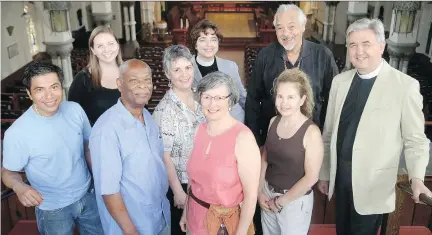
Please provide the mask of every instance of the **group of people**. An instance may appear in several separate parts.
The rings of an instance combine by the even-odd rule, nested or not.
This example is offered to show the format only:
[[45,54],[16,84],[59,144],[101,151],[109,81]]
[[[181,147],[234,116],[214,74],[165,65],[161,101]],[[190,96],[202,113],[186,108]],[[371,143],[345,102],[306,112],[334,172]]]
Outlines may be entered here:
[[[258,54],[246,92],[241,80],[236,63],[216,56],[222,36],[217,26],[208,20],[201,21],[190,31],[194,55],[183,45],[174,45],[164,49],[163,69],[169,81],[169,89],[151,115],[145,107],[153,92],[152,71],[148,64],[136,58],[123,62],[118,41],[110,27],[100,26],[94,29],[89,40],[89,66],[77,74],[70,88],[67,101],[63,101],[63,74],[60,68],[50,63],[31,62],[25,69],[23,81],[33,105],[4,133],[2,179],[5,185],[13,189],[24,206],[36,206],[37,225],[41,234],[71,234],[76,225],[81,234],[152,234],[156,235],[181,234],[203,235],[227,234],[250,235],[262,229],[263,234],[306,235],[310,227],[314,196],[313,187],[316,183],[320,192],[332,197],[336,193],[336,225],[338,235],[376,235],[383,215],[395,209],[395,186],[400,156],[404,152],[414,200],[419,203],[419,193],[432,194],[424,185],[425,170],[429,159],[429,142],[424,133],[424,119],[418,81],[388,65],[382,58],[385,45],[384,28],[379,20],[361,19],[349,26],[346,33],[348,53],[355,69],[339,74],[331,51],[323,46],[303,39],[306,17],[298,6],[283,4],[276,11],[274,23],[278,41],[262,49]],[[24,170],[30,184],[25,183],[19,173]]]

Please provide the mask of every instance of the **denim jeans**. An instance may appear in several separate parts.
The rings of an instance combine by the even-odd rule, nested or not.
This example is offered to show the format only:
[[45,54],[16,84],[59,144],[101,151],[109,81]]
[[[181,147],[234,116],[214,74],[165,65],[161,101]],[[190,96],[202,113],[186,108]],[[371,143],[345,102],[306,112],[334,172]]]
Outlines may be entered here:
[[167,225],[164,218],[163,223],[163,227],[162,231],[157,235],[171,235],[171,227],[168,223]]
[[36,208],[36,216],[38,229],[41,235],[72,235],[73,233],[75,222],[78,227],[80,234],[93,235],[102,235],[104,234],[101,223],[96,202],[94,189],[90,189],[80,200],[68,206],[54,210],[43,210]]

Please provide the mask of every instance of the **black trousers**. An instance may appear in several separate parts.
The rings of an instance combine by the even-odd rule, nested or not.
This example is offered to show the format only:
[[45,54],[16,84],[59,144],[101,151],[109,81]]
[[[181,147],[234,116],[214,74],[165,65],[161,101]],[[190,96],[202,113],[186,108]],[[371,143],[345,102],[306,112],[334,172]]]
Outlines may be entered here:
[[351,162],[347,162],[342,160],[338,161],[335,187],[336,221],[336,227],[337,235],[377,235],[378,230],[382,222],[383,214],[361,215],[357,213],[354,207],[352,187],[352,173]]
[[263,235],[261,220],[261,209],[259,203],[257,203],[255,213],[253,218],[253,222],[255,227],[255,235]]
[[[183,211],[183,209],[179,209],[176,207],[174,207],[174,196],[172,191],[170,187],[167,194],[168,201],[169,200],[170,201],[171,217],[171,234],[174,235],[182,235],[187,233],[182,232],[179,224]],[[184,191],[187,193],[187,184],[181,184]]]

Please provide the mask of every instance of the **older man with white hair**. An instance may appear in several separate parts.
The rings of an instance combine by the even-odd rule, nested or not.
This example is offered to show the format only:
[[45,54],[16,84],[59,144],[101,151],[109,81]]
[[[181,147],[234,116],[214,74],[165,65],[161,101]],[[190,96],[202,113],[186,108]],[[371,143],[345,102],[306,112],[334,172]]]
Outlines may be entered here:
[[419,203],[419,194],[423,193],[432,197],[431,191],[426,188],[423,181],[429,158],[429,140],[425,137],[424,128],[425,121],[422,111],[422,96],[419,91],[419,82],[407,75],[390,66],[382,57],[385,46],[384,28],[382,22],[377,19],[372,20],[364,18],[355,22],[349,26],[346,33],[348,53],[351,61],[355,68],[339,75],[334,78],[331,88],[324,128],[323,138],[325,151],[318,188],[330,198],[336,194],[336,226],[338,235],[376,235],[381,224],[383,213],[389,213],[395,210],[395,187],[400,157],[403,149],[410,182],[414,194],[413,198],[415,202]]
[[253,132],[258,142],[259,146],[263,146],[267,135],[268,126],[271,118],[276,115],[274,106],[273,87],[273,82],[275,78],[285,70],[297,67],[308,75],[314,92],[314,101],[316,105],[313,114],[313,121],[321,127],[323,126],[324,113],[326,109],[326,105],[331,84],[333,77],[339,73],[331,51],[323,45],[311,42],[303,38],[306,22],[306,16],[298,6],[290,4],[283,4],[278,7],[273,23],[276,29],[276,33],[278,41],[271,44],[261,50],[256,59],[251,78],[248,82],[248,88],[245,109],[245,123]]

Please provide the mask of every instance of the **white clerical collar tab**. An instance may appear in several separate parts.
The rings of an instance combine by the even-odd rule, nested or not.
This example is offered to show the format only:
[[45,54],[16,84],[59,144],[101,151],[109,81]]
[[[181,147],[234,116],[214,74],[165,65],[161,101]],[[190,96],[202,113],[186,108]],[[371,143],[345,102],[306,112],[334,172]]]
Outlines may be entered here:
[[375,70],[370,73],[366,74],[363,74],[363,75],[357,72],[358,76],[363,79],[370,79],[375,77],[378,76],[379,73],[382,67],[383,63],[383,61],[381,61],[380,65]]

